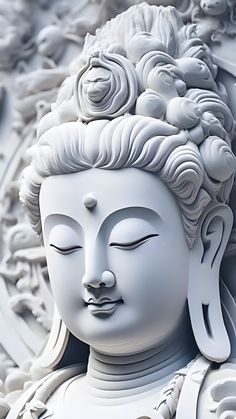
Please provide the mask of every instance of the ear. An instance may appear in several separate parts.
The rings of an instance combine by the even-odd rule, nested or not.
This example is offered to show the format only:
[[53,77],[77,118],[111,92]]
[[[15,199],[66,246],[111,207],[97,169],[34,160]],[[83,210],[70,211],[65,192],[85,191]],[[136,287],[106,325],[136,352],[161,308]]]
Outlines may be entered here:
[[222,362],[228,358],[230,354],[230,343],[224,323],[222,313],[219,286],[219,273],[221,261],[231,232],[233,221],[233,217],[231,209],[226,205],[218,205],[212,204],[204,214],[200,223],[196,239],[190,253],[190,267],[189,278],[188,301],[191,321],[195,339],[201,353],[210,360],[217,362]]

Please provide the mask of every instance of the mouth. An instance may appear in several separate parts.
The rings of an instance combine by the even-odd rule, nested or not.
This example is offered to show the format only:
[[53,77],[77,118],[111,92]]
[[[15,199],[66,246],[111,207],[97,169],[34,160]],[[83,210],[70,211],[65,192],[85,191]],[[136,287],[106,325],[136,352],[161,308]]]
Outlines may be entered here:
[[209,4],[210,5],[204,4],[204,9],[207,10],[214,10],[212,11],[217,10],[218,6],[219,5]]
[[103,298],[99,300],[95,300],[91,298],[87,301],[89,302],[85,302],[85,305],[88,309],[93,315],[110,315],[114,313],[114,312],[120,304],[124,304],[122,299],[112,300],[105,298]]

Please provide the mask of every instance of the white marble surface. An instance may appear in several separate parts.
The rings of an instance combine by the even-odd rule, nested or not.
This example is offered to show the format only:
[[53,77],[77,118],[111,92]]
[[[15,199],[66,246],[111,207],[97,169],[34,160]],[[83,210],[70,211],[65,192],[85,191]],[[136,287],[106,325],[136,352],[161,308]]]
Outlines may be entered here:
[[[32,231],[26,214],[18,200],[20,174],[28,162],[26,149],[36,142],[36,128],[39,137],[51,127],[79,119],[81,124],[89,122],[86,134],[92,141],[85,145],[85,152],[92,161],[97,152],[97,136],[92,133],[104,129],[104,144],[110,142],[106,138],[128,127],[128,119],[116,129],[116,118],[128,113],[133,114],[132,131],[137,123],[139,132],[149,123],[148,118],[156,118],[158,135],[179,136],[180,145],[186,143],[185,135],[191,145],[185,151],[193,156],[194,164],[200,158],[192,183],[185,189],[178,184],[178,194],[186,194],[182,205],[184,230],[194,257],[190,261],[190,283],[188,294],[193,331],[201,353],[209,359],[223,362],[229,355],[228,335],[231,341],[231,365],[221,367],[220,372],[210,371],[201,390],[201,401],[197,411],[200,418],[233,418],[236,410],[234,397],[236,346],[235,326],[236,318],[235,295],[235,222],[230,236],[231,215],[224,204],[228,201],[235,217],[235,186],[229,196],[234,168],[234,159],[227,144],[231,139],[234,150],[235,87],[236,67],[233,53],[236,40],[234,3],[223,1],[179,1],[172,3],[187,26],[182,32],[174,11],[165,24],[165,15],[159,28],[155,24],[154,12],[143,12],[145,24],[138,22],[136,28],[118,17],[111,30],[109,25],[97,32],[96,38],[87,37],[84,45],[85,33],[92,32],[118,13],[139,2],[125,1],[116,2],[84,1],[41,1],[15,0],[11,3],[0,0],[1,21],[0,64],[1,77],[0,96],[1,110],[0,133],[0,223],[1,227],[0,306],[0,417],[4,418],[9,408],[19,396],[26,382],[37,381],[46,371],[31,361],[44,345],[52,326],[53,312],[53,301],[47,273],[45,248]],[[213,273],[206,269],[207,262],[198,267],[195,255],[203,249],[196,245],[196,229],[191,219],[189,207],[197,197],[195,217],[198,217],[210,200],[218,202],[217,210],[213,205],[201,227],[206,235],[204,249],[208,249],[209,243],[220,243],[217,257],[210,252],[206,252],[206,261],[214,260]],[[56,365],[68,337],[67,329],[56,312],[47,349],[39,359],[43,366]],[[222,258],[221,271],[221,296],[226,329],[223,325],[218,287],[215,283]],[[173,159],[162,178],[171,184],[170,173],[174,164]],[[114,124],[99,122],[96,129],[96,119],[114,119]],[[199,318],[198,299],[203,303],[203,316]],[[208,45],[203,47],[200,42],[190,38],[199,37]],[[100,168],[105,164],[104,155],[99,155]],[[84,196],[96,192],[91,188],[84,191]],[[59,97],[50,114],[50,106],[56,99],[59,90]],[[148,3],[167,6],[166,2],[156,1]],[[60,85],[68,75],[71,75],[61,89]],[[190,37],[189,44],[179,40]],[[183,395],[181,404],[185,406],[187,400]],[[26,411],[24,419],[33,416]],[[137,33],[138,29],[152,34]],[[109,273],[110,269],[104,267],[103,271]],[[184,417],[180,406],[180,419]],[[116,168],[122,166],[118,159]],[[207,235],[208,229],[211,233],[211,240]],[[88,207],[92,208],[91,196]],[[172,30],[167,28],[172,21]],[[213,54],[213,62],[208,52]],[[141,167],[140,161],[135,167]]]

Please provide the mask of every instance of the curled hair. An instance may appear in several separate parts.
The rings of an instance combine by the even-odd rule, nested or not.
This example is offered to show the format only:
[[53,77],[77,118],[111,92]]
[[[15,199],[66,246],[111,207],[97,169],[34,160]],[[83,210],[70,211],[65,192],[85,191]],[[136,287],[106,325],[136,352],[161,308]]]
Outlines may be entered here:
[[[92,140],[87,126],[80,122],[72,122],[53,128],[42,135],[38,144],[31,149],[32,161],[31,165],[25,169],[20,195],[22,201],[28,211],[33,228],[41,236],[41,227],[39,205],[39,197],[40,189],[43,179],[49,176],[83,171],[93,167],[114,170],[129,167],[133,167],[155,173],[165,182],[176,197],[181,209],[187,241],[190,247],[194,240],[198,222],[200,216],[210,201],[217,198],[216,191],[211,191],[211,184],[204,177],[204,161],[197,146],[189,140],[187,131],[180,130],[164,122],[148,117],[130,115],[121,117],[110,121],[92,121],[90,125],[95,125],[99,137],[97,141],[95,153],[92,158],[85,152],[86,141]],[[220,188],[218,195],[223,193]],[[224,189],[224,184],[220,187]]]
[[[72,67],[72,74],[64,82],[51,112],[42,119],[38,127],[39,142],[30,150],[32,160],[30,166],[25,169],[20,194],[21,200],[28,211],[33,228],[41,236],[41,229],[39,202],[40,187],[44,178],[53,175],[77,172],[94,167],[112,170],[128,167],[132,167],[155,173],[163,180],[176,197],[180,207],[188,245],[191,247],[195,239],[199,218],[211,201],[218,203],[227,203],[232,186],[235,169],[235,157],[232,152],[231,145],[235,124],[231,113],[225,102],[225,96],[216,81],[216,69],[208,49],[199,39],[194,38],[174,8],[150,6],[144,3],[133,7],[109,22],[93,36],[87,36],[83,51]],[[91,129],[96,124],[96,138],[91,139]],[[93,153],[88,152],[87,144],[92,141]]]

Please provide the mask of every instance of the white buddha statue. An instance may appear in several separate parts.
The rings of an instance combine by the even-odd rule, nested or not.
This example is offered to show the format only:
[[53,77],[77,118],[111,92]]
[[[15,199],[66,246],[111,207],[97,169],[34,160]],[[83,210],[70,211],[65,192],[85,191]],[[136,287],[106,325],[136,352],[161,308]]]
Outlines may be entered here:
[[[175,9],[142,4],[131,8],[108,23],[93,36],[88,36],[82,54],[73,67],[72,74],[64,83],[52,111],[42,119],[38,129],[39,142],[31,149],[31,165],[25,170],[21,191],[21,200],[28,211],[33,228],[42,239],[45,246],[51,286],[57,309],[50,338],[44,352],[35,362],[49,372],[25,392],[9,413],[8,419],[53,418],[113,419],[162,418],[190,419],[236,418],[235,317],[236,305],[230,293],[222,281],[222,295],[219,288],[219,270],[232,227],[233,217],[228,201],[235,172],[235,158],[231,150],[234,128],[233,118],[216,81],[216,70],[207,47],[192,34],[191,26],[184,26]],[[224,322],[221,303],[226,314]]]

